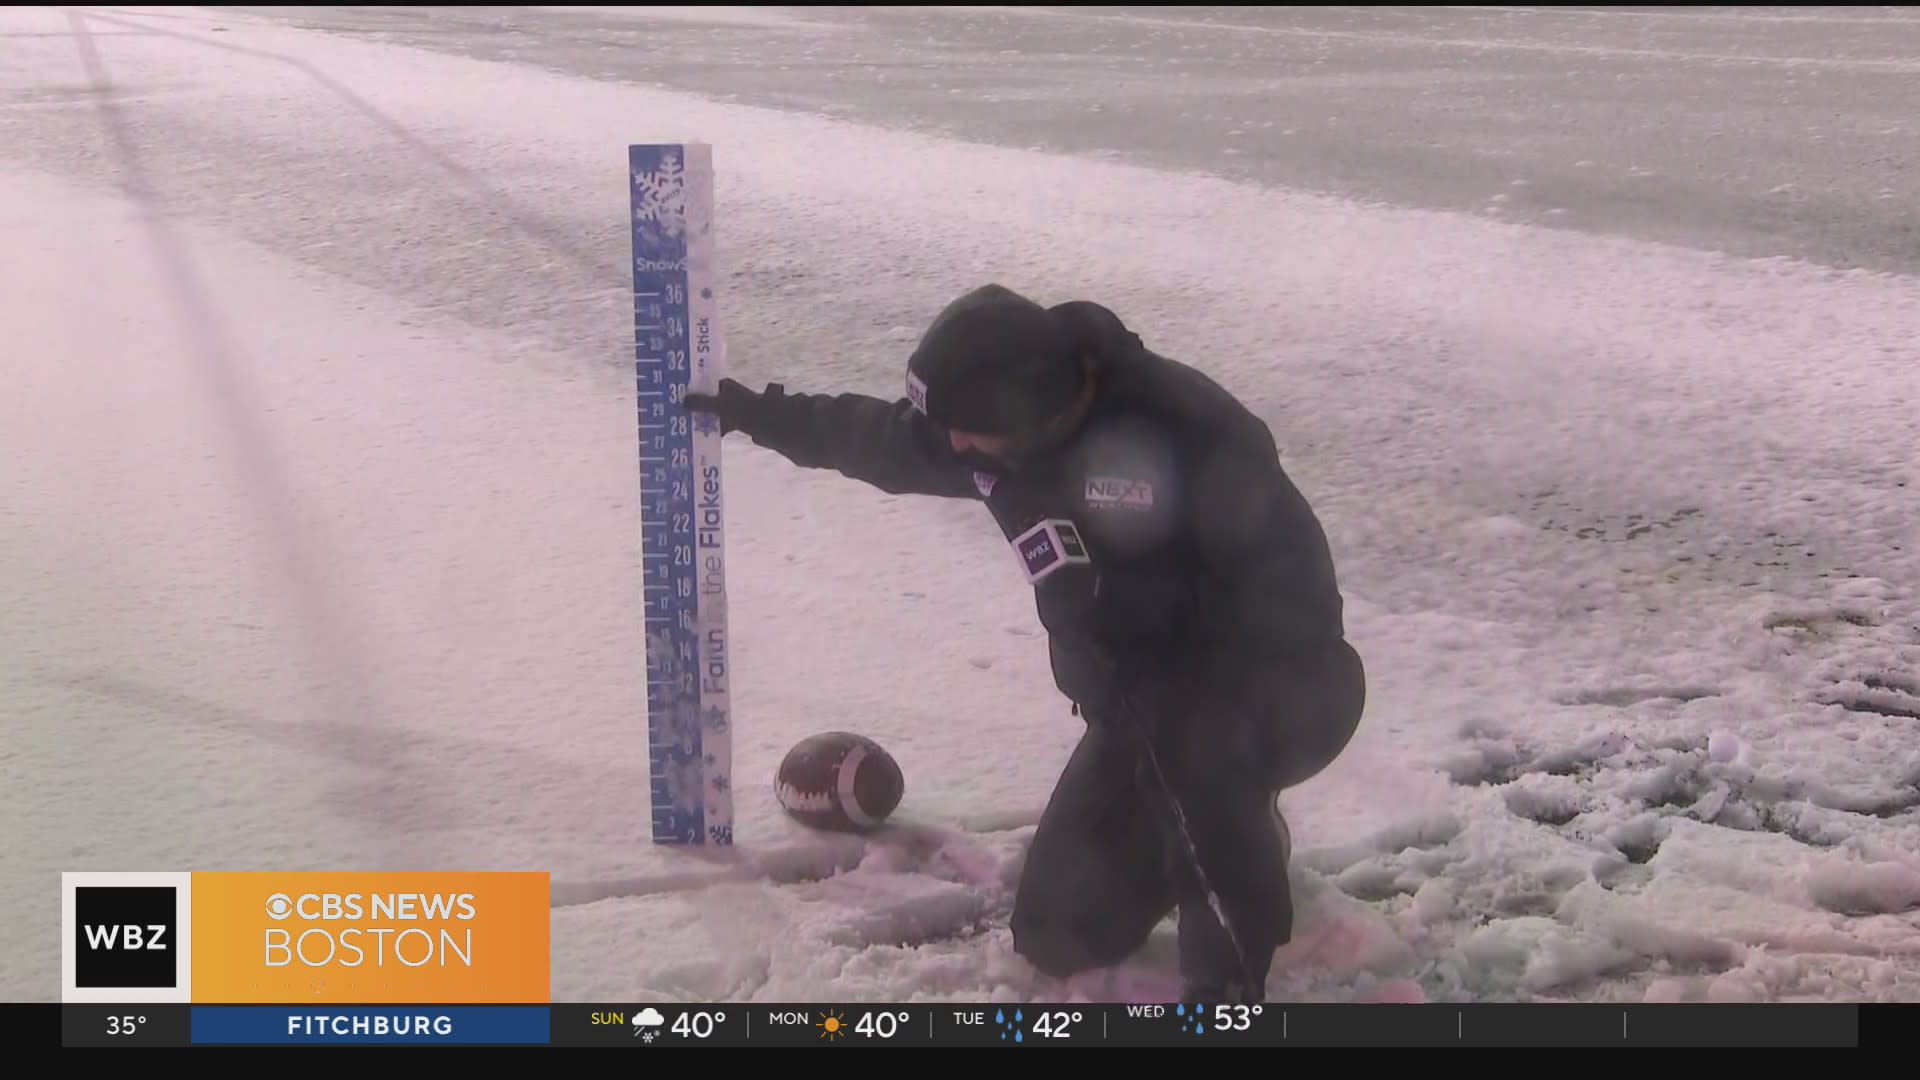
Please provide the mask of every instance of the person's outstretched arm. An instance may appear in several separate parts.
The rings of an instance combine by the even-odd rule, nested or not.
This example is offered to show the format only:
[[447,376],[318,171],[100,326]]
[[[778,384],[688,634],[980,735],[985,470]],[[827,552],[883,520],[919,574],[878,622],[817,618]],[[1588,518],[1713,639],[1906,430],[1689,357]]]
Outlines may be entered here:
[[934,425],[905,399],[893,402],[858,394],[788,394],[777,382],[758,393],[731,379],[722,381],[716,395],[687,394],[688,408],[718,416],[724,432],[738,431],[802,467],[830,469],[893,494],[921,494],[957,498],[979,498],[969,467],[953,454],[949,443]]

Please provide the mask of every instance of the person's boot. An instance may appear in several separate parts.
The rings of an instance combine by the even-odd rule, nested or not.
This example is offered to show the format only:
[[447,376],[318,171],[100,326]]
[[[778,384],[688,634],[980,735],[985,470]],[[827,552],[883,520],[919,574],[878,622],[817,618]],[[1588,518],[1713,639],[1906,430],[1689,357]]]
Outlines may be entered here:
[[1190,980],[1182,987],[1181,1002],[1196,1005],[1218,1005],[1257,1004],[1265,1001],[1264,993],[1249,994],[1243,980],[1237,980],[1219,986],[1209,980],[1195,981]]

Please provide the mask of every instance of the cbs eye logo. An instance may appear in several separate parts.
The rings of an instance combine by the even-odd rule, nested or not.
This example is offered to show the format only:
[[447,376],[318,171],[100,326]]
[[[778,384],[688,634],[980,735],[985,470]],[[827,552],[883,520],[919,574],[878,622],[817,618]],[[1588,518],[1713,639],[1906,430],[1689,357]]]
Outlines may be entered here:
[[[330,922],[360,920],[367,915],[366,898],[360,893],[308,892],[295,897],[283,892],[276,892],[266,899],[264,907],[267,917],[277,923],[296,918],[303,921],[326,921]],[[381,910],[380,898],[376,897],[373,906],[375,915],[379,915]]]

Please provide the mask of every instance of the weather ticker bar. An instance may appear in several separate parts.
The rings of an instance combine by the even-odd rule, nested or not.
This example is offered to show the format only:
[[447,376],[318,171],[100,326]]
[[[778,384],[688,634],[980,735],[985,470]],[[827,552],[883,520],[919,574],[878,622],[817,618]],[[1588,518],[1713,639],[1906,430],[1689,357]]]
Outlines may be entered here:
[[1914,1042],[1920,1015],[1912,1006],[1835,1004],[1721,1005],[1477,1004],[1068,1005],[699,1005],[636,1004],[315,1006],[150,1004],[17,1006],[5,1010],[7,1034],[30,1041],[47,1036],[56,1010],[65,1047],[403,1044],[461,1046],[772,1046],[1071,1047],[1249,1046],[1436,1047],[1852,1047]]

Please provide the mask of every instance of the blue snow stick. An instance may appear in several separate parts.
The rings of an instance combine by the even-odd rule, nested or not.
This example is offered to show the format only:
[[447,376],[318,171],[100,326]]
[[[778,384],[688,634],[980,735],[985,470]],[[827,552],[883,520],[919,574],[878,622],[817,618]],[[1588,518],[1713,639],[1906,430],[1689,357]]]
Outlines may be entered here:
[[720,429],[712,416],[691,413],[683,402],[687,391],[714,393],[724,368],[724,347],[716,314],[712,235],[713,187],[711,148],[701,143],[629,146],[641,507],[652,837],[655,844],[733,844],[731,749]]

